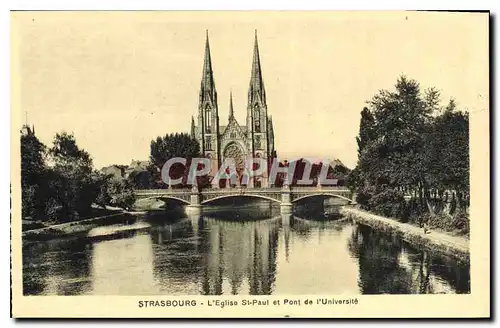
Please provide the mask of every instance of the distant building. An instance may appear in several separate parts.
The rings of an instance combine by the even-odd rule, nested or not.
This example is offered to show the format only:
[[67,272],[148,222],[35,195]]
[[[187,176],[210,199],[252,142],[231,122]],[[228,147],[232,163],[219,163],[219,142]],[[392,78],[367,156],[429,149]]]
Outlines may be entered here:
[[140,189],[144,189],[151,188],[153,183],[151,173],[148,169],[150,162],[146,161],[132,160],[131,164],[125,169],[125,177],[132,183],[135,188]]
[[24,124],[21,129],[20,131],[22,135],[33,135],[35,134],[35,130],[34,125],[30,126],[26,124]]
[[123,179],[127,178],[131,175],[136,175],[143,172],[148,172],[149,161],[132,160],[130,165],[112,165],[104,167],[101,170],[102,173],[109,175],[111,175],[117,179]]
[[131,173],[135,172],[135,173],[147,171],[150,164],[150,162],[148,161],[146,161],[132,160],[131,164],[125,169],[125,177],[128,177]]
[[109,165],[111,166],[103,167],[101,170],[102,173],[106,175],[110,175],[115,179],[119,180],[124,178],[125,176],[125,171],[123,166],[119,165]]

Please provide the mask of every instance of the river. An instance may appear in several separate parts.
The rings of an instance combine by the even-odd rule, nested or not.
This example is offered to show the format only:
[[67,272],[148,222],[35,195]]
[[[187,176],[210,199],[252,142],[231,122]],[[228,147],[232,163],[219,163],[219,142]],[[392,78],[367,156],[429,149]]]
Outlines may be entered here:
[[220,210],[190,218],[175,213],[157,212],[137,216],[132,220],[150,225],[147,229],[123,233],[110,239],[94,239],[84,235],[27,243],[23,247],[23,290],[25,295],[216,295],[224,294],[259,295],[282,294],[398,294],[433,293],[470,293],[469,265],[411,246],[399,238],[341,218],[325,221],[312,216],[281,215],[273,209],[250,207],[237,212]]

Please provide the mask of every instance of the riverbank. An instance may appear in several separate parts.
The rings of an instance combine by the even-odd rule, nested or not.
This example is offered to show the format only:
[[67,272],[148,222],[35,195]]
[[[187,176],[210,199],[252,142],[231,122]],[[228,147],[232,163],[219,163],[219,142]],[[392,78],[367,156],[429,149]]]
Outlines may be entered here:
[[44,240],[62,236],[78,234],[87,232],[96,227],[108,224],[115,224],[124,221],[124,215],[126,220],[129,215],[132,220],[134,212],[128,212],[122,209],[110,207],[106,209],[108,214],[98,216],[70,222],[58,224],[56,224],[41,228],[28,230],[22,232],[23,241],[32,240]]
[[376,215],[353,207],[343,206],[340,210],[341,214],[353,220],[371,227],[378,230],[382,230],[397,234],[403,239],[411,244],[417,245],[425,248],[454,258],[461,261],[469,262],[469,240],[464,237],[459,236],[455,236],[434,230],[429,233],[424,233],[423,229],[407,223],[402,223],[396,220]]

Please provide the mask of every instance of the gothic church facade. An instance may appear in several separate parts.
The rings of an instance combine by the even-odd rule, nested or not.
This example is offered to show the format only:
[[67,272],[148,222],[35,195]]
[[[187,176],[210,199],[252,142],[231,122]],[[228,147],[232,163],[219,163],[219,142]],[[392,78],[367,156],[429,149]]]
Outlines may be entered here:
[[[263,81],[257,36],[256,33],[253,54],[253,58],[247,104],[246,125],[240,125],[235,118],[232,97],[230,93],[229,106],[229,115],[227,125],[221,125],[219,119],[217,93],[214,81],[208,35],[207,31],[202,77],[197,118],[192,117],[191,128],[191,136],[198,140],[202,154],[206,157],[211,159],[212,177],[227,157],[235,159],[238,176],[238,184],[242,183],[241,177],[244,167],[244,162],[246,157],[263,158],[268,165],[268,170],[272,159],[276,157],[276,153],[274,145],[274,135],[272,119],[268,114],[265,89]],[[248,187],[267,187],[267,173],[259,177],[255,177],[246,183]]]

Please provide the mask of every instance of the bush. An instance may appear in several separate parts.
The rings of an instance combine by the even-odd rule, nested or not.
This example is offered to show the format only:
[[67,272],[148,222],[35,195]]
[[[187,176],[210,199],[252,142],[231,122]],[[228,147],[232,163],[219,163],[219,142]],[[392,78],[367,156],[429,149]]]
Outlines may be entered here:
[[468,215],[461,215],[454,218],[454,227],[458,230],[460,234],[465,235],[469,235],[470,231],[470,221]]
[[45,211],[47,219],[55,222],[60,220],[62,207],[54,198],[49,198],[47,202]]
[[131,184],[134,189],[148,189],[152,187],[152,177],[151,172],[147,171],[148,170],[142,171],[137,171],[135,170],[131,172],[127,178],[127,181]]
[[450,215],[445,213],[441,213],[436,215],[432,217],[428,214],[422,219],[427,222],[430,228],[438,229],[444,231],[457,233],[461,235],[468,235],[470,230],[470,225],[469,216],[463,211],[457,211],[454,215]]
[[406,204],[403,193],[394,189],[386,189],[374,195],[368,201],[369,208],[376,213],[384,216],[389,217],[401,219],[406,219]]
[[102,206],[107,205],[118,207],[125,209],[129,208],[134,204],[135,200],[134,189],[130,182],[124,179],[120,180],[114,179],[107,179],[100,189],[100,192],[97,198],[98,204]]
[[359,190],[358,191],[356,195],[356,201],[359,205],[360,203],[361,208],[366,210],[370,210],[370,203],[369,205],[370,200],[373,196],[375,193],[375,188],[371,186],[368,187],[365,187]]

